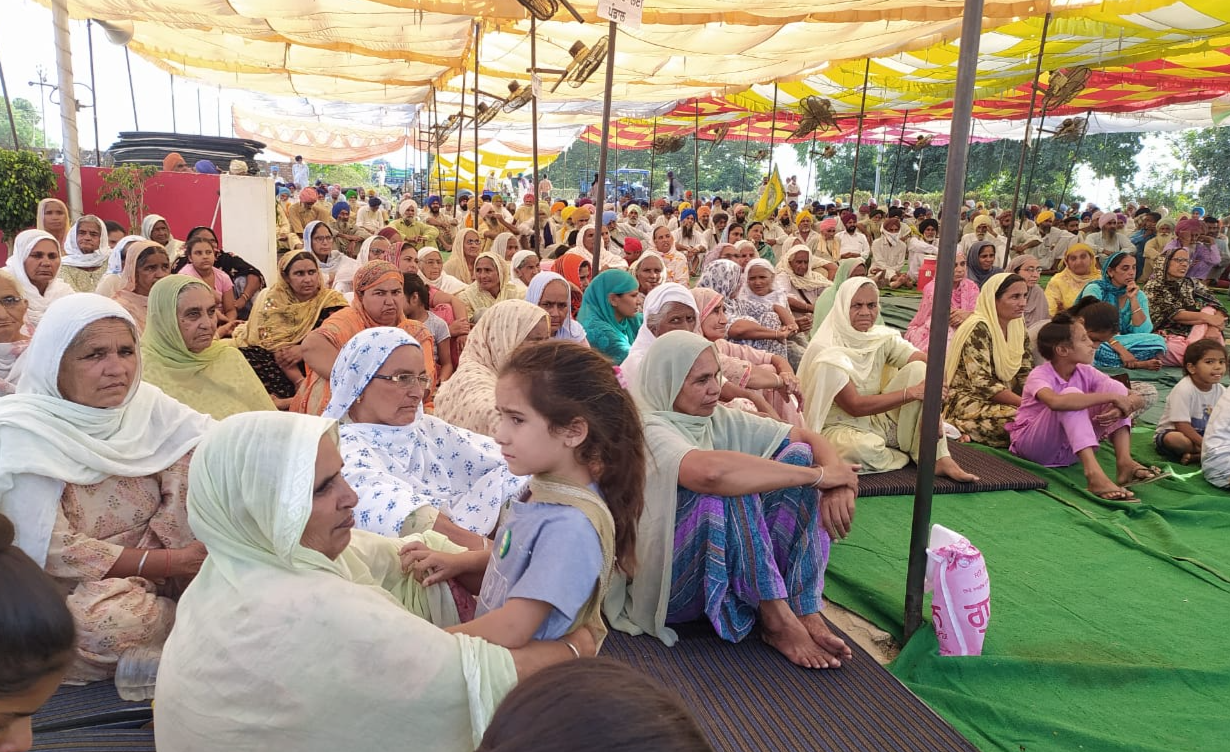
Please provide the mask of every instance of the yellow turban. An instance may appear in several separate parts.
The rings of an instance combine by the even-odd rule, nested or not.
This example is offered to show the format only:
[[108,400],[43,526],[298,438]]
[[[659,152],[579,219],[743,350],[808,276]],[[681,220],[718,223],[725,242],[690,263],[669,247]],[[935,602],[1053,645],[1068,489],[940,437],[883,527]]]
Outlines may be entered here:
[[561,213],[561,218],[566,225],[569,221],[569,219],[577,212],[577,208],[573,206],[568,206],[563,209]]
[[1046,221],[1053,221],[1055,218],[1055,213],[1049,210],[1039,213],[1035,219],[1035,222],[1039,224]]
[[994,222],[988,215],[979,215],[973,222],[973,227],[975,231],[981,227],[993,228]]
[[795,219],[796,223],[800,223],[804,220],[810,220],[814,221],[813,215],[807,210],[803,210],[797,214]]

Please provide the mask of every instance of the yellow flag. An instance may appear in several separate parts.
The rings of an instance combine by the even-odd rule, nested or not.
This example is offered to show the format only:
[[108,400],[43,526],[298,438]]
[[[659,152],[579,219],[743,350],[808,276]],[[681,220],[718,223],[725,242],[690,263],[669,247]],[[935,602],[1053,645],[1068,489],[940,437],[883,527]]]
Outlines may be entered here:
[[764,186],[760,195],[754,205],[751,215],[752,221],[761,222],[773,216],[776,209],[786,198],[784,187],[776,166],[774,166],[768,183]]

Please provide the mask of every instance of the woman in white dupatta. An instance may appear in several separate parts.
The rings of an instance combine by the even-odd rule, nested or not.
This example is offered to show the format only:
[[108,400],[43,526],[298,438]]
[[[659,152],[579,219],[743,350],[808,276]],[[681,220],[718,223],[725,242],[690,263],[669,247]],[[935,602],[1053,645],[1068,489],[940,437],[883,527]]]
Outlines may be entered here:
[[[336,421],[310,416],[270,412],[232,415],[205,438],[189,470],[189,521],[211,553],[181,604],[176,624],[162,655],[156,691],[155,731],[158,748],[183,752],[225,749],[237,752],[292,748],[300,752],[394,749],[408,745],[425,752],[473,750],[498,703],[518,679],[537,669],[572,657],[571,649],[559,642],[538,642],[513,652],[470,636],[447,633],[414,613],[448,611],[446,587],[424,588],[401,573],[400,541],[353,529],[356,497],[342,476]],[[592,639],[581,648],[592,655]]]
[[548,313],[551,338],[565,340],[588,346],[584,328],[572,315],[571,308],[570,285],[564,277],[554,271],[541,271],[530,281],[525,296],[526,301],[543,309]]
[[[64,244],[64,251],[59,276],[78,292],[93,292],[106,272],[110,251],[106,225],[99,217],[92,215],[84,215],[70,228]],[[87,250],[80,247],[83,240],[94,248]]]
[[213,420],[188,408],[141,380],[141,361],[134,321],[118,303],[90,293],[68,295],[50,306],[22,361],[17,393],[0,400],[0,492],[0,512],[15,522],[17,544],[62,585],[79,630],[77,661],[68,676],[78,682],[110,677],[120,654],[129,647],[161,644],[173,622],[175,605],[169,598],[183,586],[174,579],[193,575],[205,552],[187,525],[184,487],[189,455]]
[[41,230],[27,230],[18,234],[14,241],[14,249],[5,266],[19,282],[28,304],[26,319],[27,328],[33,333],[52,301],[74,293],[73,288],[57,276],[60,268],[62,250],[60,244],[51,234]]
[[[824,435],[835,446],[844,460],[861,466],[861,472],[879,472],[900,469],[912,459],[917,462],[920,448],[922,407],[927,356],[904,339],[898,330],[874,323],[879,315],[879,292],[875,281],[867,277],[850,277],[839,286],[833,306],[817,330],[804,355],[799,374],[806,399],[804,415],[808,426]],[[941,435],[937,448],[936,474],[961,482],[975,481],[978,477],[964,470],[949,455],[947,439]]]
[[419,274],[430,286],[450,295],[456,295],[466,288],[468,284],[443,270],[445,264],[441,251],[433,246],[426,246],[417,251]]
[[403,331],[392,327],[372,327],[353,337],[341,350],[331,373],[331,400],[322,415],[341,421],[340,447],[345,463],[342,474],[360,497],[355,512],[358,528],[393,537],[434,529],[469,547],[483,549],[482,538],[494,530],[502,504],[523,491],[528,480],[511,474],[498,446],[490,439],[424,414],[421,407],[425,389],[412,378],[424,372],[420,344]]
[[649,292],[644,301],[644,318],[627,356],[620,366],[623,376],[629,384],[634,383],[641,364],[650,347],[659,336],[674,330],[694,331],[698,323],[699,312],[692,294],[684,285],[666,281]]

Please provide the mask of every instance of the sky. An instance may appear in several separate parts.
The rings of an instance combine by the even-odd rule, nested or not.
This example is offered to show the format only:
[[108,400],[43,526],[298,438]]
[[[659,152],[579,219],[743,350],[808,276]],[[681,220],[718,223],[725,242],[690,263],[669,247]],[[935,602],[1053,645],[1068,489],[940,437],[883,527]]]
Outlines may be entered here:
[[[173,101],[171,76],[138,56],[130,54],[137,113],[141,130],[232,136],[230,110],[232,102],[244,102],[244,94],[175,78]],[[5,24],[0,25],[0,60],[11,98],[25,98],[46,108],[48,133],[60,141],[59,106],[48,99],[49,90],[28,84],[39,80],[40,70],[53,86],[56,82],[55,47],[50,9],[30,0],[6,0]],[[123,47],[111,44],[97,25],[94,30],[94,62],[97,79],[99,141],[104,149],[116,142],[119,132],[136,130]],[[74,72],[79,100],[87,104],[92,99],[86,86],[91,85],[85,21],[70,22]],[[1094,179],[1084,166],[1074,173],[1075,190],[1101,205],[1115,204],[1120,198],[1112,181]],[[807,165],[800,164],[791,146],[781,145],[774,150],[774,160],[783,175],[807,176]],[[78,124],[80,149],[91,150],[95,147],[93,112],[89,108],[80,110]],[[1151,139],[1138,160],[1143,166],[1169,157],[1156,139]],[[405,166],[402,152],[386,157],[396,168]],[[286,155],[268,155],[282,159]]]

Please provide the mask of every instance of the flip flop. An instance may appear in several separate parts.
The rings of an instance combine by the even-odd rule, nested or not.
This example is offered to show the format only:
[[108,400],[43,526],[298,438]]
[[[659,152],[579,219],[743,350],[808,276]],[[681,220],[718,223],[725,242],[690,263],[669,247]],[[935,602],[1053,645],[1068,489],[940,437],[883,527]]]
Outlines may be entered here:
[[[1132,486],[1143,485],[1148,484],[1173,475],[1171,472],[1162,470],[1155,466],[1140,466],[1133,471],[1134,479],[1119,485],[1125,488]],[[1149,477],[1141,478],[1135,476],[1142,471],[1149,473]]]
[[1140,501],[1126,488],[1122,490],[1116,490],[1093,494],[1100,499],[1110,501],[1135,502]]

